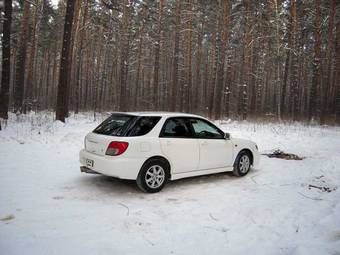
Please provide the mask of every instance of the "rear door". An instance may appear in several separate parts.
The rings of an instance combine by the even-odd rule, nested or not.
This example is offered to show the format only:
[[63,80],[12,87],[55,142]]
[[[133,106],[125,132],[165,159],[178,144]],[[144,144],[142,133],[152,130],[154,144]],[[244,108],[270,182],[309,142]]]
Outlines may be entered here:
[[190,126],[190,119],[183,117],[174,117],[172,118],[168,118],[164,124],[162,130],[160,134],[160,140],[162,151],[168,158],[171,162],[172,166],[172,172],[173,174],[188,172],[197,170],[199,162],[199,145],[197,139],[195,139]]
[[105,155],[106,150],[110,142],[115,140],[119,141],[121,137],[126,135],[126,133],[137,118],[137,116],[126,114],[113,114],[100,124],[93,132],[88,134],[85,138],[85,150],[91,153],[99,155]]
[[103,135],[99,135],[95,133],[89,133],[85,138],[85,150],[91,153],[98,155],[105,155],[106,150],[108,146],[108,145],[112,139],[112,137],[110,137]]
[[193,131],[196,137],[199,144],[199,150],[200,160],[198,170],[212,169],[217,168],[227,167],[232,165],[232,144],[230,140],[224,139],[224,133],[211,123],[203,119],[195,118],[190,119]]

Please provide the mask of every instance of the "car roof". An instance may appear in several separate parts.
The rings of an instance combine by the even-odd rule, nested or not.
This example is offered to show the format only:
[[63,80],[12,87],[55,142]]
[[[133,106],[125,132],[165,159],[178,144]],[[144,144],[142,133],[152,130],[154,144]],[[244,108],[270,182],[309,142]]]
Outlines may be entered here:
[[112,114],[124,114],[138,116],[153,116],[172,117],[192,117],[205,118],[203,117],[198,115],[187,113],[175,112],[171,112],[153,111],[145,111],[143,112],[112,112]]

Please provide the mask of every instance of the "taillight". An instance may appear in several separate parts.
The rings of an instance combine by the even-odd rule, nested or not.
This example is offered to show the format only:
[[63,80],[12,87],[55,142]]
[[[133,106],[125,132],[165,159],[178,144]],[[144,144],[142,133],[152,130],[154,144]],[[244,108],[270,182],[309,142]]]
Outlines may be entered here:
[[107,149],[105,154],[111,156],[116,156],[120,155],[126,151],[128,147],[128,142],[126,142],[114,141],[110,143]]

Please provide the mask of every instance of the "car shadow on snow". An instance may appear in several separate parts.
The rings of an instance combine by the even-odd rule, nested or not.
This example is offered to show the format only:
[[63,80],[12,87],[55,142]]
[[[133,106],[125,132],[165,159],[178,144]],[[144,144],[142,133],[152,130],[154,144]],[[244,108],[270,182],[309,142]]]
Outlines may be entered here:
[[[102,194],[129,194],[133,195],[138,194],[144,194],[138,188],[134,180],[124,180],[112,177],[101,175],[91,175],[87,174],[78,179],[82,189],[87,189],[85,190],[93,189]],[[209,185],[219,185],[224,183],[228,184],[240,181],[246,179],[250,178],[259,171],[256,169],[252,169],[247,176],[242,178],[236,177],[230,172],[226,172],[220,173],[201,176],[192,177],[171,181],[167,183],[163,190],[167,192],[177,191],[180,189],[185,189]]]
[[101,175],[95,175],[87,174],[78,179],[80,185],[82,189],[95,189],[96,192],[108,194],[114,193],[117,194],[138,193],[139,191],[137,187],[136,186],[135,181],[131,180],[124,180],[112,177]]
[[174,189],[181,188],[206,185],[214,185],[229,184],[234,183],[243,182],[249,179],[253,176],[258,174],[259,169],[252,169],[246,176],[242,177],[238,177],[234,176],[232,172],[225,172],[213,174],[198,176],[190,177],[182,179],[171,181],[165,188],[168,190]]

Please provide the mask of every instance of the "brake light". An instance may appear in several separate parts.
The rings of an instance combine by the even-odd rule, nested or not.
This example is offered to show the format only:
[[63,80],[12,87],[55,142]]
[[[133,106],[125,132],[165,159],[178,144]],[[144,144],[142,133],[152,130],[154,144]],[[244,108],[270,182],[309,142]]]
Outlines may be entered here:
[[110,143],[107,149],[105,154],[111,156],[117,156],[123,154],[127,149],[129,144],[126,142],[114,141]]

